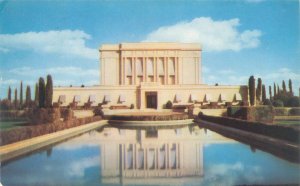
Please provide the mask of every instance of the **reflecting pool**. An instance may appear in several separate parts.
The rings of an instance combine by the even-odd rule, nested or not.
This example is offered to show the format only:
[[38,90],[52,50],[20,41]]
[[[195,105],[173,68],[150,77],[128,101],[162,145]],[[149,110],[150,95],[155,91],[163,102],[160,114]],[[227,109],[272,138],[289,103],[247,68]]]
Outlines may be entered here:
[[31,154],[1,165],[1,182],[4,186],[23,185],[70,185],[74,186],[79,185],[224,185],[259,184],[300,184],[300,166],[259,150],[252,149],[247,145],[237,142],[205,129],[190,125],[186,127],[167,129],[121,129],[108,127],[86,133],[55,145],[40,150]]

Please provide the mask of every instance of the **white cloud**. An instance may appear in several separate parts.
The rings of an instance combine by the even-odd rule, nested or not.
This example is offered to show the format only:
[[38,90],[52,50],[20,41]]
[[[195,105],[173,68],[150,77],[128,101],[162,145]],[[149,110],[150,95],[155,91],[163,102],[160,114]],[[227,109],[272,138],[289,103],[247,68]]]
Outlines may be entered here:
[[70,176],[77,176],[81,177],[85,175],[84,174],[85,169],[96,166],[99,166],[100,162],[100,157],[98,156],[93,156],[95,157],[85,158],[84,158],[78,161],[71,163],[69,171]]
[[242,49],[249,48],[254,48],[259,46],[260,42],[261,30],[247,30],[240,32],[237,28],[240,24],[238,18],[227,20],[217,21],[212,19],[209,17],[200,17],[194,19],[191,21],[180,22],[173,25],[165,26],[159,28],[153,31],[146,36],[145,42],[188,42],[198,42],[202,44],[204,48],[202,49],[205,51],[222,51],[229,50],[238,51]]
[[10,85],[18,83],[19,83],[21,82],[15,79],[6,79],[6,80],[1,78],[0,81],[0,85]]
[[95,78],[99,77],[99,70],[97,69],[85,69],[78,67],[70,66],[66,66],[64,67],[56,67],[44,69],[35,69],[31,67],[25,67],[17,68],[9,70],[9,73],[17,75],[26,76],[32,76],[36,77],[41,76],[45,76],[46,74],[57,75],[71,76],[82,77],[88,76],[91,77],[95,77]]
[[61,31],[51,30],[53,31],[41,32],[31,32],[12,34],[0,34],[0,52],[7,52],[15,50],[31,50],[36,52],[54,54],[64,55],[71,56],[79,56],[84,58],[93,59],[97,60],[98,56],[97,50],[90,48],[86,46],[86,40],[91,39],[91,36],[83,31],[79,30],[59,30]]

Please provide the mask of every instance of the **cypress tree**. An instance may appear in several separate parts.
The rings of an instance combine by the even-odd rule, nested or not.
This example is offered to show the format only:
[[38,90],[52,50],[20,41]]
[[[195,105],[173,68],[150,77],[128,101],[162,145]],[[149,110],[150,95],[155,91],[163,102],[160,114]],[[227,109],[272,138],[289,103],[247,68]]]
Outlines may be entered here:
[[7,96],[9,101],[11,102],[11,87],[9,86],[8,92],[8,96]]
[[256,99],[259,101],[261,101],[262,89],[262,82],[261,78],[258,78],[258,82],[256,92]]
[[282,84],[283,95],[284,94],[286,94],[287,93],[285,81],[283,79]]
[[262,101],[265,102],[266,98],[266,90],[265,85],[262,85]]
[[291,79],[289,79],[289,92],[291,96],[293,96],[292,83]]
[[15,109],[17,109],[18,105],[18,101],[17,88],[15,88],[14,97],[15,97],[14,101]]
[[273,86],[274,92],[274,97],[277,95],[275,81]]
[[31,93],[30,86],[27,86],[26,89],[26,104],[28,107],[31,101]]
[[34,99],[36,104],[38,104],[39,100],[39,92],[38,83],[36,83],[35,88],[35,98]]
[[280,95],[280,91],[278,83],[277,86],[277,95]]
[[254,76],[250,76],[248,84],[249,90],[249,94],[250,104],[252,107],[255,103],[255,81]]
[[273,87],[269,86],[269,97],[271,101],[272,99],[272,88]]
[[45,106],[45,82],[43,78],[41,76],[39,79],[39,87],[38,85],[39,89],[39,106],[40,108],[44,108]]
[[20,108],[22,108],[23,102],[23,84],[21,80],[20,87]]
[[45,99],[45,106],[48,108],[52,106],[53,90],[53,84],[51,75],[47,75],[47,82],[46,86]]

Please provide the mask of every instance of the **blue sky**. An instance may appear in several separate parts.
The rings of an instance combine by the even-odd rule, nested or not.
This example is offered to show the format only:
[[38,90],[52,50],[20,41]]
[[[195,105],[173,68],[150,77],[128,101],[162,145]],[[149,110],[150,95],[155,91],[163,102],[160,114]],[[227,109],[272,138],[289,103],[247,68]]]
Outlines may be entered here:
[[300,57],[299,30],[299,1],[293,0],[272,1],[268,0],[242,0],[238,1],[228,0],[204,1],[172,1],[168,0],[146,1],[69,1],[65,0],[33,1],[12,1],[0,0],[0,78],[1,98],[6,96],[8,86],[19,87],[20,80],[24,80],[24,84],[33,86],[40,76],[45,77],[48,73],[52,74],[56,86],[83,85],[92,85],[99,84],[99,57],[97,48],[104,43],[138,42],[145,41],[200,42],[203,47],[202,63],[204,84],[247,84],[250,75],[260,77],[267,86],[276,82],[281,85],[282,80],[292,79],[296,93],[300,85],[300,74],[299,61]]

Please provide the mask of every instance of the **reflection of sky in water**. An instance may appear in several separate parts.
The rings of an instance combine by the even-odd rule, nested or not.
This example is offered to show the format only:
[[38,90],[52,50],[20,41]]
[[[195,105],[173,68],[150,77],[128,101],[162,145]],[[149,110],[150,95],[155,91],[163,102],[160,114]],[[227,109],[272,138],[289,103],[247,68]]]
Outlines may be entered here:
[[[100,167],[101,157],[99,141],[97,138],[98,133],[88,133],[86,134],[55,146],[51,150],[38,152],[21,159],[9,163],[1,167],[1,183],[5,186],[18,185],[22,186],[31,185],[70,185],[74,186],[79,185],[101,185],[101,169]],[[204,146],[203,145],[204,177],[196,177],[192,179],[186,179],[178,178],[178,185],[225,185],[248,184],[271,184],[294,183],[300,183],[299,176],[300,169],[298,165],[277,158],[267,153],[257,150],[254,154],[251,150],[250,147],[239,143],[212,143]]]

